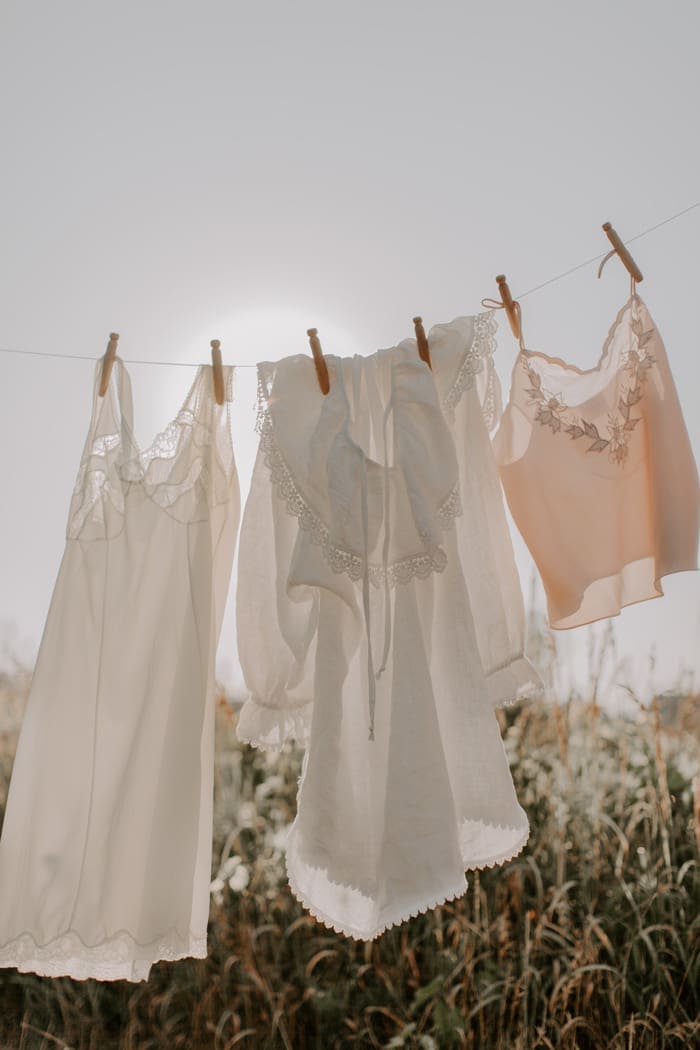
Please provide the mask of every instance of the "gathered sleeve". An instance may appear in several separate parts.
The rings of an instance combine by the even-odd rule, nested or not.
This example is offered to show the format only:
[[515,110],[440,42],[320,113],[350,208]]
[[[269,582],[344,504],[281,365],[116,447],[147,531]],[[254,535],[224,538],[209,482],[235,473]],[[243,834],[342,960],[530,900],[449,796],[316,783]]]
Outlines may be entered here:
[[238,719],[237,735],[240,740],[265,750],[278,750],[288,739],[304,746],[308,741],[311,722],[315,655],[318,620],[318,593],[315,588],[290,583],[290,574],[299,538],[299,525],[270,476],[263,441],[257,455],[240,534],[236,604],[238,650],[248,695]]

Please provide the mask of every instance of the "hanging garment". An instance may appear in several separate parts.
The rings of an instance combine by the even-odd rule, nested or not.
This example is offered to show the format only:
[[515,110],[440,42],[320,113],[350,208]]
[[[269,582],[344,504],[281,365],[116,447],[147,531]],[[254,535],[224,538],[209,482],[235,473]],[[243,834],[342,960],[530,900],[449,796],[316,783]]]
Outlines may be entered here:
[[239,493],[229,428],[232,368],[225,369],[226,400],[222,407],[213,399],[211,367],[202,365],[178,415],[145,452],[139,452],[133,437],[131,383],[123,362],[116,358],[105,398],[98,397],[101,362],[96,367],[92,417],[69,514],[66,545],[46,623],[19,740],[0,845],[0,964],[45,975],[82,978],[146,980],[153,961],[205,955],[211,869],[215,652],[229,579],[239,514]]
[[492,361],[494,322],[486,313],[433,328],[429,334],[433,371],[420,359],[414,339],[368,356],[345,359],[326,355],[331,391],[322,395],[311,358],[301,355],[258,366],[260,443],[241,529],[237,595],[239,655],[250,694],[239,717],[238,737],[266,750],[278,748],[291,738],[306,746],[298,794],[298,809],[287,843],[287,872],[293,893],[319,921],[353,938],[370,939],[414,914],[465,892],[465,869],[500,863],[521,851],[528,837],[528,818],[518,802],[493,706],[541,691],[541,681],[524,655],[524,609],[484,412],[494,419],[500,402]]
[[538,352],[522,349],[514,366],[510,399],[493,443],[509,508],[541,574],[546,594],[551,628],[569,628],[618,614],[623,606],[662,595],[661,578],[671,573],[697,568],[699,505],[698,475],[662,339],[639,295],[634,292],[612,325],[598,364],[587,372]]

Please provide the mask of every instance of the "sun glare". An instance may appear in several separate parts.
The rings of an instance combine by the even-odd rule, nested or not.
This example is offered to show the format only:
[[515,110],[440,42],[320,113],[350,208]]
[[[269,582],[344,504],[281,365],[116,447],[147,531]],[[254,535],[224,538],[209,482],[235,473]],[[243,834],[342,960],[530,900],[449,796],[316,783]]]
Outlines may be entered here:
[[258,309],[238,312],[224,316],[219,320],[216,338],[220,338],[224,363],[238,365],[252,365],[265,360],[274,361],[290,355],[310,353],[307,330],[314,326],[317,330],[324,352],[340,356],[346,356],[364,352],[364,348],[357,344],[349,333],[312,309]]

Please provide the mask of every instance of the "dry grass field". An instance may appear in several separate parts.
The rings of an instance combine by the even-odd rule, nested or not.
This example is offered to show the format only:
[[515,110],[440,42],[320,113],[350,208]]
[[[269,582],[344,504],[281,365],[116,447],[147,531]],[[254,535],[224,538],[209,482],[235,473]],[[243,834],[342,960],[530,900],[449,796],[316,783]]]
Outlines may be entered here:
[[[656,1050],[700,1046],[700,805],[698,697],[656,701],[635,720],[608,716],[594,701],[517,705],[497,712],[520,800],[533,827],[526,849],[510,864],[469,874],[470,886],[463,898],[410,921],[366,945],[337,936],[307,916],[286,888],[283,849],[286,829],[293,818],[301,754],[291,748],[278,755],[263,755],[235,742],[235,715],[222,698],[218,719],[214,872],[208,960],[158,964],[145,984],[80,982],[0,971],[0,1049],[5,1050],[231,1050],[235,1048],[331,1049],[345,1047],[499,1050]],[[0,816],[29,675],[19,673],[0,679]]]

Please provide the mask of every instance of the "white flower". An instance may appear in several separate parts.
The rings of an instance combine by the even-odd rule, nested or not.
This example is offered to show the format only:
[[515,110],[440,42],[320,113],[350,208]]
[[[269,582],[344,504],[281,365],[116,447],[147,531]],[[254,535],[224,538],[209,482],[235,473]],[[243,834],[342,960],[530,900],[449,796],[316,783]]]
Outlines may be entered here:
[[269,777],[255,788],[255,794],[256,800],[262,800],[270,795],[278,792],[284,788],[284,781],[282,777],[278,775],[274,775]]
[[219,874],[224,879],[228,878],[242,862],[242,857],[235,855],[228,858],[221,867]]
[[240,827],[251,827],[254,825],[257,815],[257,810],[255,804],[251,802],[241,802],[238,808],[238,822]]
[[217,877],[210,883],[210,892],[214,899],[215,905],[220,906],[223,902],[223,889],[225,884],[222,879]]
[[286,848],[287,840],[291,825],[286,825],[277,829],[270,837],[270,841],[273,848],[283,852]]
[[250,879],[249,870],[242,864],[237,867],[235,871],[231,876],[228,881],[229,886],[232,891],[240,893],[248,886]]

